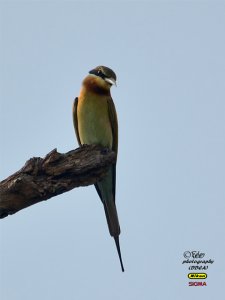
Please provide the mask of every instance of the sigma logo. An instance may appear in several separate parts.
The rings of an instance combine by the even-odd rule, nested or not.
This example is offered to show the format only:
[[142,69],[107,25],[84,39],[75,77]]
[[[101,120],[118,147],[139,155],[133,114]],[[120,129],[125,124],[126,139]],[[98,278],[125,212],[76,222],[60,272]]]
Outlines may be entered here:
[[207,286],[206,282],[189,282],[189,286]]

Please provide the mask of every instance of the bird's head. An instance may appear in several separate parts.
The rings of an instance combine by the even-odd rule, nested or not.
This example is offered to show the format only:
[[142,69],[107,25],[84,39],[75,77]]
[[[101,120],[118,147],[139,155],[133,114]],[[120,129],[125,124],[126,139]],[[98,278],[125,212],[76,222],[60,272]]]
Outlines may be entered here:
[[83,83],[89,91],[100,93],[109,93],[110,89],[112,85],[116,85],[116,75],[113,70],[107,67],[103,66],[98,66],[90,71],[89,70],[89,75],[84,79]]
[[113,70],[107,67],[103,66],[99,66],[93,69],[94,70],[89,71],[89,74],[92,74],[96,76],[101,78],[103,80],[108,84],[111,86],[114,85],[116,85],[116,75]]

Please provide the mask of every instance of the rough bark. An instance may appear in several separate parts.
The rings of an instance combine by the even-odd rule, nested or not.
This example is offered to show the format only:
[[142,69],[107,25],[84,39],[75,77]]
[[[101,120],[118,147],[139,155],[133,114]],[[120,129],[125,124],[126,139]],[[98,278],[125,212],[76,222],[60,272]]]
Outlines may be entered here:
[[12,214],[13,214],[22,209],[37,203],[68,191],[76,187],[90,185],[95,183],[102,178],[103,178],[111,164],[115,163],[116,157],[115,153],[96,145],[86,145],[64,154],[59,154],[55,148],[43,158],[36,157],[29,159],[21,169],[6,179],[0,182],[0,219]]

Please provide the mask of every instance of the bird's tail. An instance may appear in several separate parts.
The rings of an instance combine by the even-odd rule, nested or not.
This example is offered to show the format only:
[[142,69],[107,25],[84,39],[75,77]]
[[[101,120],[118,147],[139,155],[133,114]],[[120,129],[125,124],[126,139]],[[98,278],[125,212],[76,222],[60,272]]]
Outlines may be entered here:
[[103,202],[103,204],[107,221],[108,226],[110,234],[110,235],[114,237],[115,242],[118,254],[120,261],[122,272],[124,272],[124,268],[121,254],[120,247],[119,239],[120,229],[118,217],[116,207],[114,201],[107,201],[107,203]]
[[113,236],[115,241],[121,265],[122,271],[124,271],[121,255],[119,242],[120,228],[117,212],[115,201],[115,168],[111,168],[108,172],[106,176],[102,180],[95,184],[96,189],[104,207],[106,217],[109,230],[111,236]]
[[120,261],[122,272],[124,272],[124,268],[121,254],[119,240],[119,236],[118,236],[114,237],[114,238],[116,245],[117,250]]
[[110,235],[114,237],[119,235],[120,233],[120,227],[117,212],[115,204],[113,200],[111,201],[104,201],[103,204],[107,221],[108,226],[110,234]]

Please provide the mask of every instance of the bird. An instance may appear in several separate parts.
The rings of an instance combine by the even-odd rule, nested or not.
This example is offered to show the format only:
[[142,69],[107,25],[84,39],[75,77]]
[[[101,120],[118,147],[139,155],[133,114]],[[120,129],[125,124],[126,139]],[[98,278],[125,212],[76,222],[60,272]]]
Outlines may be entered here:
[[[73,105],[73,122],[76,135],[79,146],[86,145],[96,144],[109,149],[115,152],[117,159],[118,147],[118,123],[116,109],[109,89],[114,85],[116,86],[116,75],[113,70],[105,66],[98,66],[88,72],[90,73],[83,80],[79,96],[75,98]],[[110,235],[114,238],[120,262],[122,272],[124,272],[124,268],[121,254],[119,238],[120,232],[120,227],[115,200],[116,186],[116,161],[110,168],[104,178],[96,183],[95,187],[99,197],[103,205]]]

